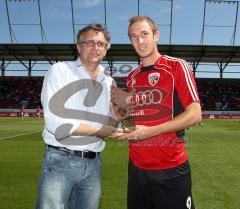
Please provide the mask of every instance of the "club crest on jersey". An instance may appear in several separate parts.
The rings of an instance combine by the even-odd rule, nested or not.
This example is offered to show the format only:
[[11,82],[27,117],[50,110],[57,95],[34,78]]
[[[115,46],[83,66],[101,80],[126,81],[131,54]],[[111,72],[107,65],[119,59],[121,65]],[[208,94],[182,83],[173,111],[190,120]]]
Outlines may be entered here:
[[148,75],[148,78],[149,84],[153,86],[156,85],[159,80],[160,77],[160,73],[156,72],[158,73],[152,73]]

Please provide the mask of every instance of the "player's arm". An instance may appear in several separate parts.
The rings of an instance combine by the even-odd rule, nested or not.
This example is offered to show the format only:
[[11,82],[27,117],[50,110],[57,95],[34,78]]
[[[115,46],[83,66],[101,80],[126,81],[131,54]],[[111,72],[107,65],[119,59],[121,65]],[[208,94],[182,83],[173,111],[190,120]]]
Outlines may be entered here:
[[175,88],[177,92],[182,105],[184,107],[184,111],[180,114],[175,117],[171,120],[158,126],[159,127],[153,127],[153,132],[157,131],[159,133],[166,133],[178,131],[190,126],[201,121],[202,116],[201,112],[201,108],[198,94],[196,84],[194,77],[194,76],[190,67],[185,60],[178,60],[175,67],[176,71],[176,75]]
[[201,107],[199,103],[197,102],[193,102],[185,108],[185,111],[175,117],[171,120],[155,127],[153,127],[153,132],[165,133],[173,132],[181,130],[192,125],[200,122],[202,118],[201,109]]
[[124,134],[118,139],[122,139],[126,138],[130,140],[141,140],[152,137],[156,135],[162,134],[165,133],[169,133],[181,130],[196,123],[200,122],[202,118],[201,111],[201,107],[199,103],[197,102],[193,102],[187,106],[183,112],[175,117],[171,120],[167,122],[163,123],[159,125],[148,127],[149,126],[138,125],[129,129],[133,131],[130,133]]

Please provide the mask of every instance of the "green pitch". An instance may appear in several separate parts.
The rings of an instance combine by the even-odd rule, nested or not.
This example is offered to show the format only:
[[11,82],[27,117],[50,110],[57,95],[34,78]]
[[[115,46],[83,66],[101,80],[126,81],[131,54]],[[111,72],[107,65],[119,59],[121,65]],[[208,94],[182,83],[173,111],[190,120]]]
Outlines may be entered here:
[[[239,209],[240,201],[239,197],[240,179],[240,122],[235,122],[231,120],[205,120],[203,126],[194,126],[187,134],[186,139],[190,162],[192,170],[193,186],[193,192],[195,203],[198,209]],[[37,185],[40,172],[44,146],[41,135],[41,131],[43,128],[43,120],[36,118],[27,118],[23,120],[19,118],[0,118],[0,209],[30,209],[34,208],[37,192]],[[103,169],[103,183],[101,203],[100,209],[126,209],[127,168],[128,154],[127,143],[114,141],[109,141],[102,155]]]

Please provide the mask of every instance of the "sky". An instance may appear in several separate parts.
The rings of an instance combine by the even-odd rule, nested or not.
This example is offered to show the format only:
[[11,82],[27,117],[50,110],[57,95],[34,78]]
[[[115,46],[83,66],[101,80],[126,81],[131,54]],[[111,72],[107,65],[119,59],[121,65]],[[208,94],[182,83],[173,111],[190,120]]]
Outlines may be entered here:
[[[73,0],[74,10],[73,8],[74,28],[76,32],[85,25],[89,23],[105,23],[111,36],[111,43],[123,43],[130,44],[127,34],[128,20],[131,16],[138,14],[138,0],[106,0],[106,23],[105,21],[104,4],[104,0]],[[171,41],[172,44],[185,44],[196,45],[200,44],[203,24],[204,4],[205,0],[173,0],[172,32]],[[44,34],[44,43],[74,43],[74,39],[71,8],[71,0],[40,0],[41,17]],[[208,2],[206,5],[204,38],[202,43],[208,45],[228,45],[233,44],[234,27],[236,15],[237,4],[229,3],[212,3]],[[8,0],[9,15],[15,37],[13,43],[42,43],[38,5],[37,0]],[[161,35],[159,44],[170,44],[170,36],[171,2],[167,0],[140,0],[139,9],[140,15],[147,15],[154,19],[158,25]],[[0,43],[11,43],[11,39],[9,33],[7,13],[5,0],[0,0]],[[217,65],[209,66],[198,66],[204,70],[214,72],[212,73],[199,73],[199,75],[209,77],[214,76],[218,70]],[[234,46],[240,46],[240,20],[238,15],[237,28]],[[240,72],[238,65],[225,70],[231,72]],[[226,73],[226,76],[240,77],[240,73]],[[11,67],[14,68],[13,63]]]

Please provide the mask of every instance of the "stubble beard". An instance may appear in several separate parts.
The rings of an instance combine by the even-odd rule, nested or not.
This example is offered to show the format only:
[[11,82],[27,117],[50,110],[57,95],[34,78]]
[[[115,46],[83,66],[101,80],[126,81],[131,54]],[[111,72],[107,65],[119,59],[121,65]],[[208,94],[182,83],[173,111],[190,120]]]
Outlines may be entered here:
[[143,54],[138,53],[139,57],[141,60],[144,59],[150,58],[154,53],[153,49],[152,51],[147,52],[146,54],[142,53]]

